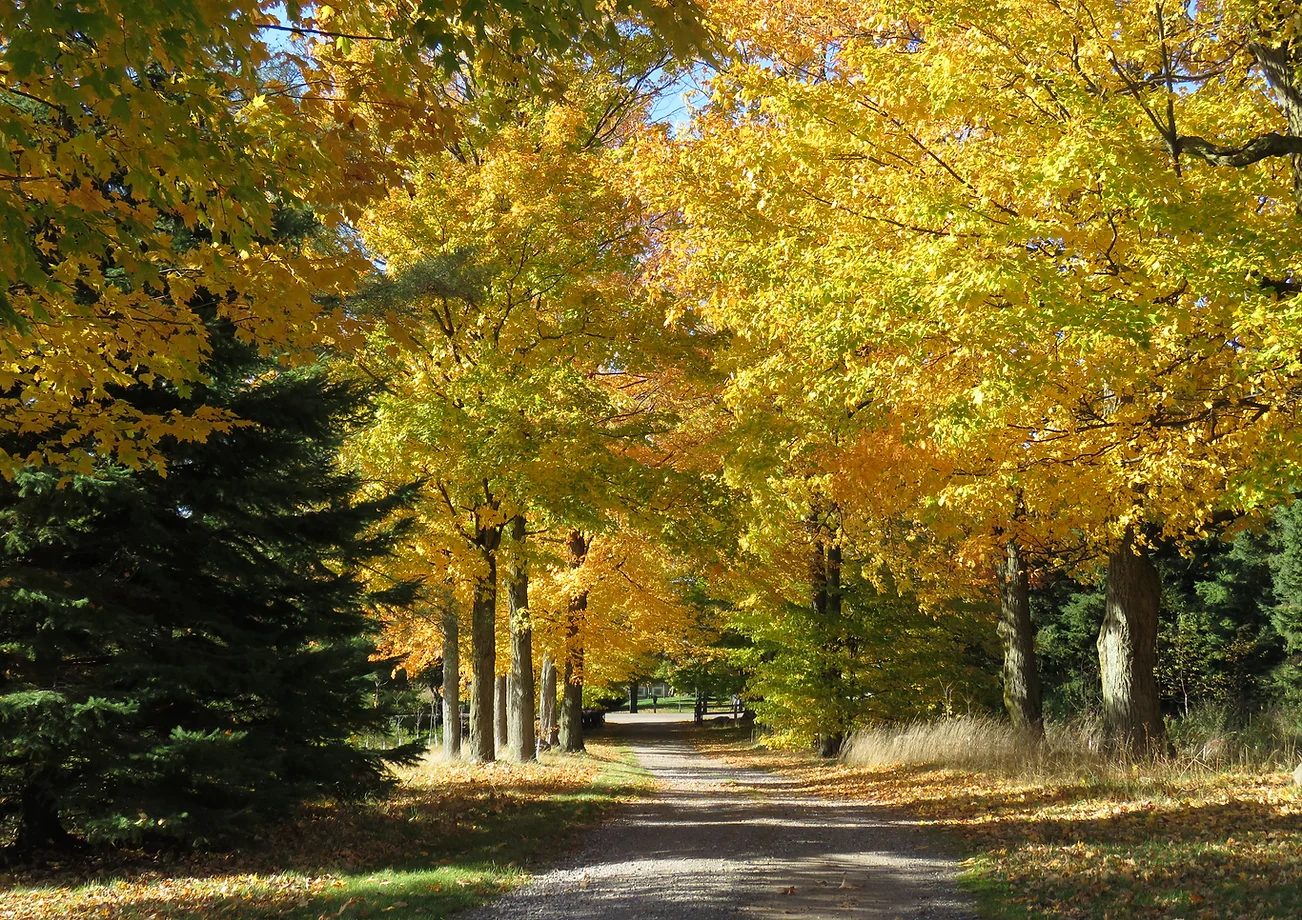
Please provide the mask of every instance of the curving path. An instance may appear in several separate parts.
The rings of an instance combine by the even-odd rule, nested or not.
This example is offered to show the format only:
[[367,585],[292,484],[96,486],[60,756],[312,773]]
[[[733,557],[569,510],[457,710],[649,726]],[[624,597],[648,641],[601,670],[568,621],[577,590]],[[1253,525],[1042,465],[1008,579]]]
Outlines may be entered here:
[[608,730],[631,746],[643,766],[664,784],[658,794],[636,803],[590,833],[582,849],[545,874],[490,905],[459,915],[459,920],[672,920],[871,918],[875,920],[969,920],[976,915],[952,882],[957,863],[918,827],[878,807],[796,794],[787,779],[764,772],[734,768],[698,753],[685,737],[691,723],[672,716],[612,716]]

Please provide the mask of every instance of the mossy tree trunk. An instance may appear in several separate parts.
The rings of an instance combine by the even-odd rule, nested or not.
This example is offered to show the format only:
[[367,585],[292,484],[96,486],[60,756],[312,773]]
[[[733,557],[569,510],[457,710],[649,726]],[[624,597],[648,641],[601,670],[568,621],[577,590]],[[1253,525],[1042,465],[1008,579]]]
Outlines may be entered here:
[[1000,616],[997,630],[1003,647],[1004,661],[1003,670],[1004,704],[1011,720],[1016,727],[1038,738],[1044,735],[1042,686],[1034,646],[1035,639],[1030,610],[1029,581],[1025,559],[1016,540],[1009,540],[1005,546],[1005,553],[996,570],[1000,601]]

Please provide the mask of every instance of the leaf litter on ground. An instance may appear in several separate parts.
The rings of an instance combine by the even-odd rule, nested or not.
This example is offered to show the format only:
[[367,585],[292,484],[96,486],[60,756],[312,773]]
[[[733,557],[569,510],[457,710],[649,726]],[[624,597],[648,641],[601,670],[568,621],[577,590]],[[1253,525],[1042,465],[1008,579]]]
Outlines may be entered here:
[[740,766],[772,770],[794,779],[801,792],[874,804],[907,814],[956,840],[966,854],[963,879],[975,894],[982,915],[993,920],[1122,920],[1126,918],[1167,918],[1185,920],[1293,920],[1302,915],[1302,792],[1286,774],[1179,770],[1139,767],[1112,775],[1019,776],[922,766],[845,766],[796,752],[767,750],[750,743],[716,738],[700,741],[707,753]]
[[361,804],[320,803],[304,807],[295,819],[264,831],[246,845],[224,851],[181,854],[128,849],[97,852],[55,864],[0,872],[0,920],[166,920],[179,917],[280,918],[307,920],[377,916],[394,911],[433,918],[484,901],[526,880],[531,869],[557,855],[575,830],[598,817],[605,808],[645,790],[648,780],[629,764],[628,755],[610,744],[589,741],[586,756],[546,755],[542,764],[476,764],[432,758],[401,772],[401,786],[390,796]]

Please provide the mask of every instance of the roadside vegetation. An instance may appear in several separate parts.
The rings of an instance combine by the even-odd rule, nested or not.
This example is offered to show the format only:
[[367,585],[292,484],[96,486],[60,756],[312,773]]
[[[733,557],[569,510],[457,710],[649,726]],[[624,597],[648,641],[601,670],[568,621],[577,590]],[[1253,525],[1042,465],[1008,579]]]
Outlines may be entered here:
[[[576,824],[626,793],[607,756],[582,757],[602,697],[624,698],[649,676],[692,697],[654,703],[706,718],[710,697],[745,703],[778,744],[847,761],[774,760],[817,787],[908,808],[961,836],[991,910],[1053,916],[1273,916],[1297,902],[1295,792],[1285,785],[1302,743],[1302,3],[1282,2],[743,0],[356,0],[27,0],[0,5],[0,865],[0,917],[331,916],[450,910],[514,884]],[[437,723],[450,766],[429,765]],[[577,758],[529,766],[540,746]],[[929,721],[1000,712],[1009,723]]]
[[885,806],[934,830],[964,857],[962,878],[987,920],[1143,918],[1278,920],[1293,917],[1302,898],[1302,791],[1283,768],[1284,757],[1253,765],[1244,762],[1209,765],[1190,749],[1164,759],[1138,763],[1090,751],[1087,732],[1051,728],[1044,746],[1018,740],[1003,723],[984,719],[960,719],[859,734],[849,743],[844,760],[829,761],[806,752],[770,749],[738,731],[711,733],[701,741],[707,752],[739,765],[775,770],[797,780],[799,791]]
[[69,917],[135,920],[188,917],[269,918],[424,916],[435,918],[481,903],[526,881],[533,870],[562,854],[574,833],[598,819],[608,807],[648,789],[649,780],[620,748],[589,740],[587,754],[572,756],[545,755],[541,763],[487,765],[429,759],[400,771],[400,787],[385,799],[354,803],[323,803],[306,806],[294,819],[269,828],[235,849],[210,851],[155,851],[119,849],[77,854],[65,862],[0,874],[0,916],[8,920],[64,920]]

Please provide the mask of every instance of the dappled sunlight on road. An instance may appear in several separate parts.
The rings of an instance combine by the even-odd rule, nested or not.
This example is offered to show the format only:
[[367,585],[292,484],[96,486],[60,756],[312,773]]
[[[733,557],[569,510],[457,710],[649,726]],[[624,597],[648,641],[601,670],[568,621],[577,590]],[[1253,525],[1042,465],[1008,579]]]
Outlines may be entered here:
[[491,906],[474,911],[466,920],[516,920],[563,917],[567,920],[712,920],[725,917],[767,918],[927,918],[957,920],[973,916],[952,882],[957,862],[917,826],[878,806],[856,805],[799,792],[799,780],[759,770],[737,767],[702,754],[692,742],[695,730],[689,717],[643,715],[611,719],[609,735],[627,743],[661,785],[659,795],[630,804],[617,819],[594,832],[584,848],[559,868]]

